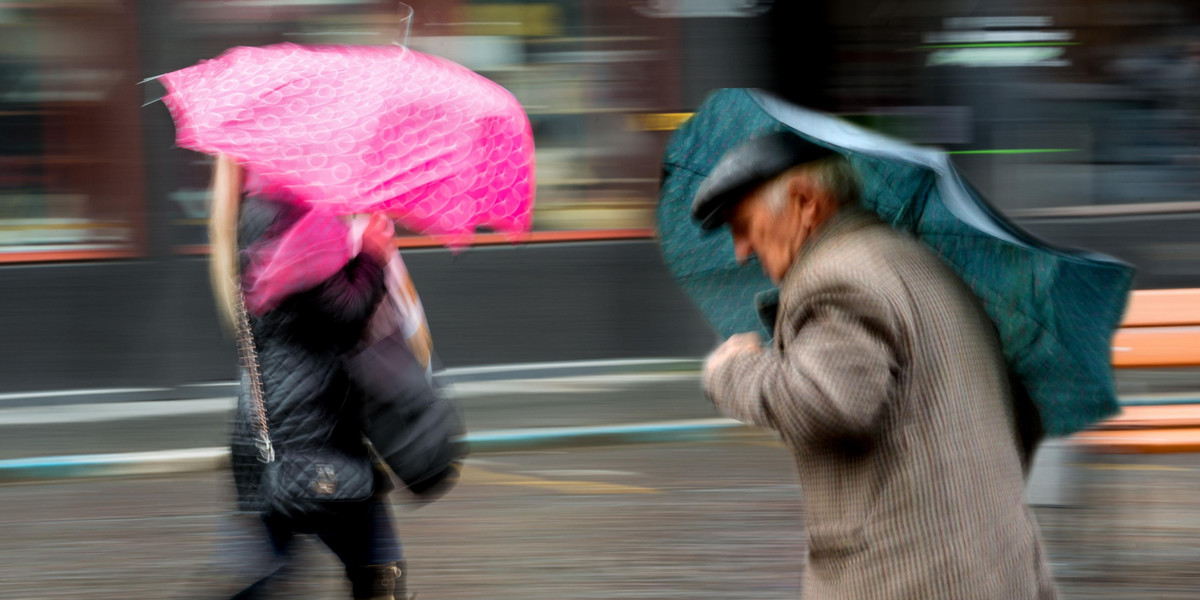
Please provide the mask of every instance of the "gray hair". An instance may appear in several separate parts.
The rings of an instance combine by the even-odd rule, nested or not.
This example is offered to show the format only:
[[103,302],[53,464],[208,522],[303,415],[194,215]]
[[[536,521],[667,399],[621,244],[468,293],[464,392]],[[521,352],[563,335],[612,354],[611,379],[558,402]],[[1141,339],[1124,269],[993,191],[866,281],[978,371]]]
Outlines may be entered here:
[[858,174],[846,158],[838,155],[831,157],[792,167],[768,183],[768,207],[774,212],[781,210],[787,198],[785,191],[787,182],[796,176],[803,175],[811,178],[834,199],[839,207],[850,205],[859,201],[861,190]]

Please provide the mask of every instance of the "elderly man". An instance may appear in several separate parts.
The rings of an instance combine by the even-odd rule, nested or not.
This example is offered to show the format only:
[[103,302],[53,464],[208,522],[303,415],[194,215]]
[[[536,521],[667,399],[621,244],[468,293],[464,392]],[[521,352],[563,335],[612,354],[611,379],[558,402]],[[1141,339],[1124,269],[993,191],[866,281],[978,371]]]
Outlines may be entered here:
[[803,491],[809,548],[802,593],[808,599],[1003,600],[1047,599],[1056,597],[1036,523],[1022,496],[1031,443],[1021,437],[1007,370],[994,329],[976,297],[932,252],[859,206],[857,179],[847,160],[783,132],[754,139],[726,153],[696,194],[692,214],[708,230],[728,223],[739,262],[755,257],[781,291],[772,344],[765,349],[755,334],[734,335],[707,359],[704,375],[705,392],[720,411],[743,422],[777,431],[795,456]]

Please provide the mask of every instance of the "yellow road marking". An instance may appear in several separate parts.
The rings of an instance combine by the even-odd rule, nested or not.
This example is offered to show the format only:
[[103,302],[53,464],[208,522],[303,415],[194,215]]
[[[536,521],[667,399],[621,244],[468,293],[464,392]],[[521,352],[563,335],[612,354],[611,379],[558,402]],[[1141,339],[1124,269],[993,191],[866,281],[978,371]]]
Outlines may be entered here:
[[551,480],[528,476],[499,473],[472,466],[468,466],[463,469],[462,482],[480,485],[493,485],[529,487],[567,494],[599,495],[604,494],[635,494],[660,493],[660,489],[602,482]]
[[682,123],[692,116],[692,113],[648,113],[630,115],[629,120],[630,128],[639,131],[673,131],[682,125]]
[[784,448],[786,447],[782,442],[778,441],[750,441],[745,443],[749,445],[759,446],[773,448]]

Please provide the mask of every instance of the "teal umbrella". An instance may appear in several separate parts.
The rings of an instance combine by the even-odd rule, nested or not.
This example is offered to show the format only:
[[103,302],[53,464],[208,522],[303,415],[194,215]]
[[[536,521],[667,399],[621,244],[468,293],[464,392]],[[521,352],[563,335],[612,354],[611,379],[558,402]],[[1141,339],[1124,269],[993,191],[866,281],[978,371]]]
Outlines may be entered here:
[[757,266],[737,266],[728,230],[706,233],[691,218],[691,202],[701,182],[726,151],[753,137],[784,130],[845,155],[861,176],[863,204],[898,229],[912,232],[939,255],[976,293],[998,330],[1008,362],[1038,409],[1047,436],[1068,435],[1119,411],[1111,370],[1111,337],[1122,320],[1134,269],[1118,260],[1090,252],[1052,248],[1005,220],[962,178],[944,153],[907,144],[866,130],[833,117],[794,106],[760,91],[730,88],[712,94],[673,136],[663,158],[664,177],[657,214],[660,245],[671,273],[723,337],[752,330],[770,336],[769,308],[778,294]]

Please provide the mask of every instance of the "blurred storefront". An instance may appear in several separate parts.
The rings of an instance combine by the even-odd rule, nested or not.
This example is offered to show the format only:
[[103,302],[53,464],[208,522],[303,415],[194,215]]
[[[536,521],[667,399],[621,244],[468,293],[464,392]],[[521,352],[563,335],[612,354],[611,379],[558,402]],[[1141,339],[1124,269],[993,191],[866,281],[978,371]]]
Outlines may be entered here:
[[[161,86],[141,80],[212,57],[230,46],[278,43],[393,43],[398,35],[396,3],[390,0],[182,0],[149,2],[128,0],[61,0],[49,2],[0,2],[0,170],[0,249],[7,262],[165,255],[175,250],[202,252],[208,167],[207,158],[172,147],[169,117],[160,102]],[[509,88],[527,108],[538,140],[538,230],[649,228],[658,178],[657,157],[670,128],[647,127],[645,115],[680,112],[679,44],[675,20],[647,17],[624,3],[578,0],[526,3],[411,0],[415,12],[409,46],[459,61]]]
[[[1200,163],[1200,7],[1185,1],[999,2],[983,10],[969,3],[781,2],[548,0],[539,2],[475,0],[413,0],[410,46],[459,61],[508,87],[528,109],[538,146],[537,229],[648,229],[657,190],[659,153],[670,131],[713,86],[758,86],[912,141],[944,147],[1000,208],[1020,217],[1075,207],[1085,216],[1087,207],[1196,201]],[[278,43],[392,43],[400,35],[395,1],[389,0],[58,0],[0,3],[0,248],[7,262],[35,260],[70,250],[78,257],[162,256],[175,250],[202,251],[208,166],[203,156],[172,148],[171,125],[163,105],[139,106],[162,95],[158,84],[136,82],[217,54],[230,46]]]
[[841,2],[831,14],[838,36],[830,92],[837,110],[867,124],[910,140],[942,147],[954,153],[956,161],[999,208],[1021,219],[1058,215],[1098,216],[1172,209],[1159,203],[1195,203],[1200,197],[1200,136],[1200,4],[1179,0],[1036,2],[1009,0],[978,5],[964,2],[903,3]]
[[20,260],[73,255],[91,258],[112,258],[139,254],[143,247],[145,205],[142,192],[143,176],[140,167],[140,128],[134,81],[137,49],[134,39],[136,18],[128,3],[117,1],[0,2],[0,253],[20,252]]
[[[700,354],[712,338],[666,275],[651,237],[662,149],[672,131],[713,87],[758,87],[914,142],[944,148],[996,206],[1050,241],[1109,252],[1139,265],[1142,287],[1200,287],[1200,23],[1200,7],[1190,0],[1072,0],[1068,2],[923,2],[735,0],[407,0],[415,10],[408,45],[467,65],[507,87],[528,110],[537,143],[538,193],[534,226],[543,241],[591,239],[589,244],[537,244],[476,250],[456,258],[433,246],[406,254],[427,305],[447,365]],[[0,0],[0,263],[1,380],[13,391],[94,386],[165,386],[233,378],[233,353],[216,324],[205,273],[208,160],[176,147],[160,84],[144,79],[187,66],[233,46],[279,43],[393,43],[402,35],[393,0]]]

